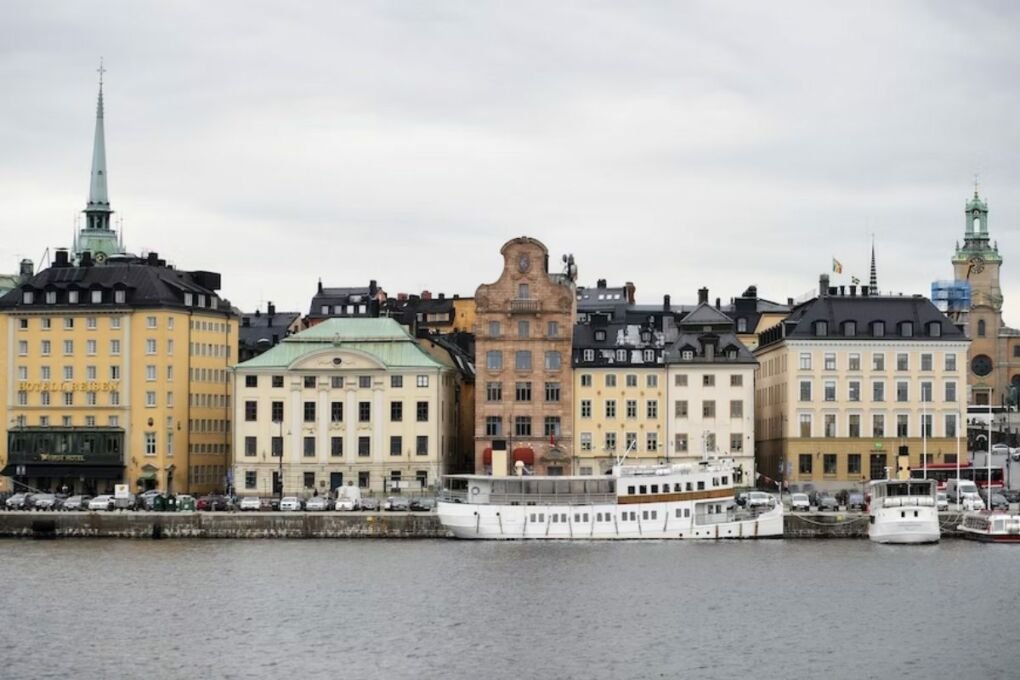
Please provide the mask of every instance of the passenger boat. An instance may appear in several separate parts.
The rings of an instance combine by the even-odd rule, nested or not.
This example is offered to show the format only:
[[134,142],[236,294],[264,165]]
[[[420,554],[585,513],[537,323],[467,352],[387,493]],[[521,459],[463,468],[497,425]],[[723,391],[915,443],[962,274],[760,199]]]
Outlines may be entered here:
[[739,508],[734,500],[733,461],[707,460],[692,464],[616,465],[607,476],[523,476],[445,475],[437,509],[440,521],[456,538],[500,540],[529,539],[629,540],[652,539],[727,539],[781,537],[783,532],[783,506],[774,500],[764,507]]
[[1003,512],[978,511],[965,513],[962,522],[958,527],[962,537],[985,542],[1006,543],[1020,543],[1020,515],[1013,515]]
[[869,537],[872,541],[889,544],[911,544],[938,543],[941,533],[936,498],[936,480],[883,480],[871,482],[869,507]]

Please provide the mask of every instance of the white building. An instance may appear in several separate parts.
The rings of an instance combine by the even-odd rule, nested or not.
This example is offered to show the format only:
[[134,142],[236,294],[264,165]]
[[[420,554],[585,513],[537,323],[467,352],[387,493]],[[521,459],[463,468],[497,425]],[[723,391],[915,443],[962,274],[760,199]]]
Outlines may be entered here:
[[444,472],[455,445],[455,376],[453,368],[426,354],[400,324],[389,318],[340,318],[327,320],[290,337],[263,354],[234,367],[235,396],[233,480],[237,494],[267,496],[280,492],[276,482],[282,477],[283,495],[327,494],[344,485],[355,485],[367,491],[390,492],[395,486],[419,490],[433,485]]

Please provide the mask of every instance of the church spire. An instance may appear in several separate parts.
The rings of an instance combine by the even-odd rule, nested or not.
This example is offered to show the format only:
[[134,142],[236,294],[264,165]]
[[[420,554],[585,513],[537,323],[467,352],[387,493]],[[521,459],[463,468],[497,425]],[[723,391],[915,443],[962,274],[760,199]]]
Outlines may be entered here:
[[110,229],[110,207],[107,184],[107,173],[105,149],[104,118],[103,87],[103,76],[104,70],[101,59],[99,70],[99,92],[98,96],[92,160],[89,197],[85,212],[87,216],[86,229]]
[[874,237],[873,235],[871,254],[870,275],[869,286],[871,295],[878,295],[877,271],[874,241]]

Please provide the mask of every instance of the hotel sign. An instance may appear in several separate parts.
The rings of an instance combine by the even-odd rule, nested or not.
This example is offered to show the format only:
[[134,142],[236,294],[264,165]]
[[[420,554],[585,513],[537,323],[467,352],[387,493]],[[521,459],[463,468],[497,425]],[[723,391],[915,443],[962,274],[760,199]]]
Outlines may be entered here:
[[69,462],[84,463],[86,460],[84,455],[80,454],[50,454],[44,453],[39,455],[40,462]]
[[20,391],[33,392],[44,392],[48,391],[63,392],[107,392],[117,390],[120,382],[106,381],[19,381],[16,388]]

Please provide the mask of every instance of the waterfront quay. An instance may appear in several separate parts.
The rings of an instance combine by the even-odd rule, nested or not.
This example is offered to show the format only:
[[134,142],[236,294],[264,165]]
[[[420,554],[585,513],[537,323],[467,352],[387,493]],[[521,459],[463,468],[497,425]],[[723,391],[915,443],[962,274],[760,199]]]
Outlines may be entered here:
[[[90,512],[0,512],[0,538],[124,538],[147,539],[198,538],[220,539],[271,538],[371,539],[448,539],[450,535],[433,512],[367,513],[262,512],[258,513],[218,512],[148,512],[127,511],[110,513]],[[867,514],[852,512],[819,512],[815,513],[788,513],[784,518],[784,539],[867,539]],[[943,538],[955,536],[961,516],[955,512],[944,512],[940,514]]]

